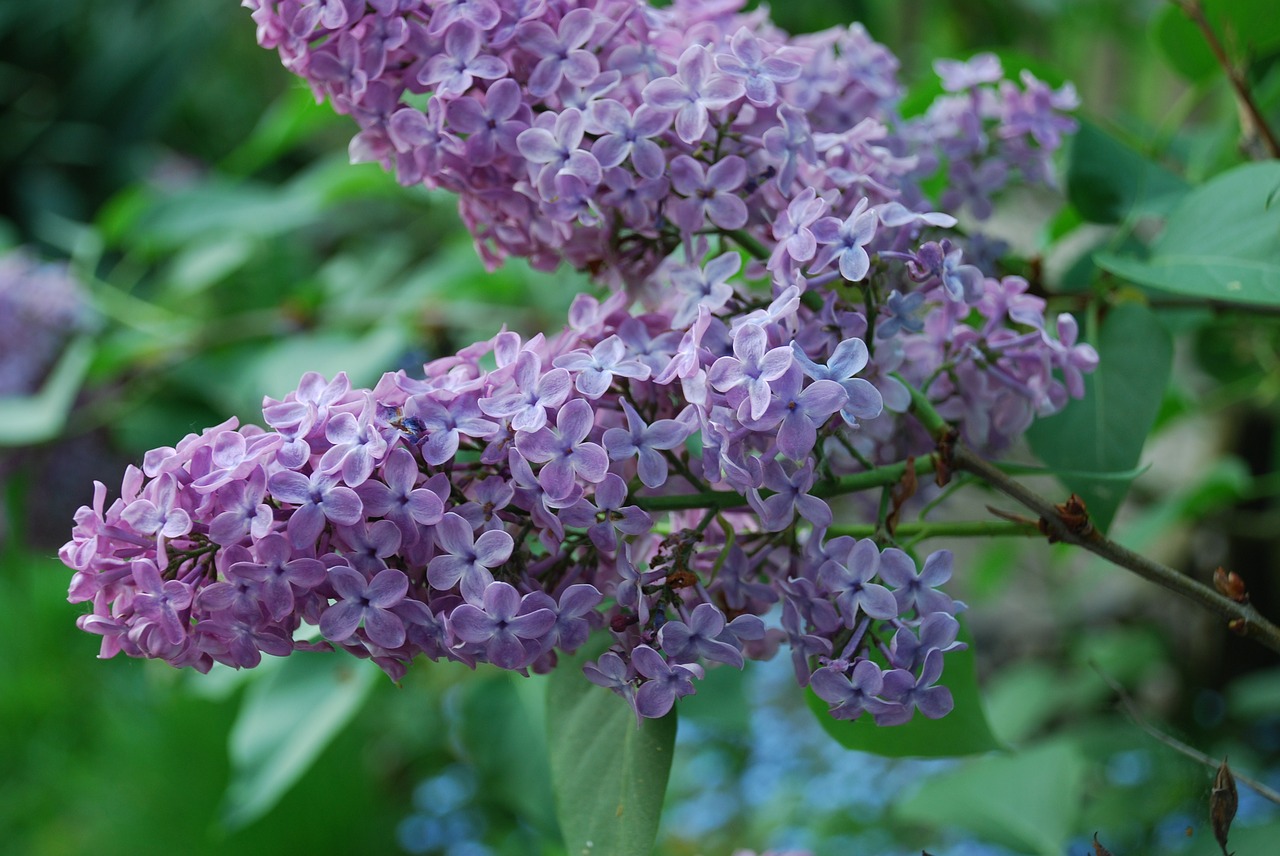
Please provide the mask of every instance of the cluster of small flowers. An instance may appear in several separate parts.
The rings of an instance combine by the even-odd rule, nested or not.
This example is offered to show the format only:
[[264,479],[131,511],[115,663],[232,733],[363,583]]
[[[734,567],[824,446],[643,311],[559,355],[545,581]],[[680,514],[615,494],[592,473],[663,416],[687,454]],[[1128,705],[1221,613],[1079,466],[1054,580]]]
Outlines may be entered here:
[[[901,122],[895,111],[902,96],[895,56],[858,25],[793,38],[774,27],[762,10],[742,14],[739,0],[711,3],[680,0],[663,10],[635,0],[537,1],[498,4],[492,0],[311,0],[243,0],[253,11],[261,44],[278,49],[284,64],[361,126],[351,145],[352,160],[381,162],[406,184],[444,187],[459,194],[462,215],[486,260],[493,265],[509,255],[527,257],[538,267],[553,268],[562,261],[637,287],[677,245],[704,231],[743,230],[763,242],[802,232],[825,212],[848,224],[861,199],[927,210],[920,183],[948,161],[951,181],[942,206],[953,211],[966,201],[979,219],[989,213],[989,195],[1016,173],[1026,182],[1049,181],[1048,157],[1074,123],[1060,112],[1075,105],[1070,89],[1055,92],[1025,73],[1022,88],[1006,79],[993,56],[938,67],[948,93],[920,118]],[[788,207],[807,188],[818,194],[805,208]]]
[[[735,297],[722,318],[702,307],[686,330],[673,330],[680,295],[645,315],[628,312],[625,297],[577,299],[563,335],[525,341],[511,331],[426,366],[423,380],[388,373],[372,391],[308,374],[296,391],[263,407],[269,431],[228,422],[151,453],[125,476],[120,498],[108,506],[101,483],[60,555],[75,572],[69,597],[94,606],[79,625],[103,636],[102,656],[123,652],[207,670],[214,661],[245,668],[297,648],[337,646],[373,659],[395,678],[418,653],[517,670],[551,668],[555,649],[573,651],[606,621],[618,644],[588,669],[589,677],[629,698],[639,716],[663,716],[709,661],[741,666],[745,656],[770,656],[784,636],[791,642],[800,683],[809,683],[845,717],[868,710],[885,723],[947,713],[951,697],[933,684],[955,639],[957,603],[932,589],[950,576],[949,553],[931,555],[921,574],[904,552],[825,533],[834,517],[817,484],[837,485],[842,469],[823,455],[824,441],[845,442],[859,422],[881,414],[881,394],[857,374],[867,363],[867,347],[802,305],[794,288],[762,308]],[[782,601],[784,630],[767,632],[760,616]],[[308,642],[296,634],[304,623],[318,626],[322,641]],[[873,647],[889,659],[886,671],[867,655]]]
[[[790,644],[797,676],[846,719],[868,712],[882,725],[945,715],[953,702],[939,680],[945,653],[956,649],[958,603],[935,589],[951,576],[950,553],[931,554],[920,571],[906,552],[835,534],[829,498],[852,489],[857,474],[933,447],[910,415],[910,383],[979,446],[996,449],[1081,390],[1098,357],[1062,315],[1055,338],[1025,280],[987,278],[946,239],[920,241],[956,220],[932,210],[915,183],[951,133],[938,112],[919,121],[919,141],[882,123],[898,95],[893,57],[856,28],[787,41],[761,14],[737,15],[738,2],[649,9],[633,0],[582,4],[400,1],[250,2],[263,40],[363,125],[353,153],[394,163],[403,180],[451,187],[490,261],[515,252],[547,267],[562,260],[643,286],[644,310],[626,293],[575,301],[566,331],[551,340],[508,332],[427,365],[422,380],[390,373],[371,391],[308,374],[294,393],[263,407],[268,430],[224,424],[147,455],[109,507],[101,484],[60,556],[75,572],[70,599],[94,604],[80,626],[103,637],[102,656],[123,652],[206,670],[216,661],[239,667],[303,647],[342,647],[399,677],[415,655],[543,671],[606,624],[615,646],[586,669],[588,678],[626,697],[640,717],[663,716],[713,661],[737,666]],[[1028,99],[1001,83],[1002,100],[979,94],[990,76],[980,61],[969,73],[974,122],[995,121],[1006,152],[1046,152],[1066,96]],[[405,94],[431,94],[424,111],[400,101]],[[782,628],[767,631],[761,617],[778,607]],[[757,256],[747,269],[726,238]],[[861,284],[847,298],[831,284]]]
[[0,256],[0,396],[18,396],[32,393],[52,365],[69,336],[87,327],[90,316],[88,298],[65,264],[41,262],[25,250],[14,250]]

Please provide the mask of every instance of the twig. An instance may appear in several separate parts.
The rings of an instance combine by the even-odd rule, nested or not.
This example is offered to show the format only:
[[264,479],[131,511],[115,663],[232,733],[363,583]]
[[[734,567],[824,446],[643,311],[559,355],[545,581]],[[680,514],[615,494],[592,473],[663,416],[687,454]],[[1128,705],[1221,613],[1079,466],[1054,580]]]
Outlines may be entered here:
[[1271,158],[1280,158],[1280,145],[1261,113],[1254,100],[1242,73],[1231,61],[1206,16],[1200,0],[1170,0],[1176,5],[1199,27],[1217,61],[1224,71],[1228,80],[1235,92],[1241,107],[1248,115],[1254,129],[1264,142]]
[[1082,521],[1064,519],[1064,509],[1025,487],[967,448],[955,435],[954,429],[943,419],[923,393],[899,377],[909,390],[912,398],[912,411],[938,443],[940,449],[946,449],[950,459],[937,462],[939,472],[947,472],[948,467],[971,473],[1039,515],[1043,533],[1052,541],[1060,541],[1082,547],[1114,564],[1127,569],[1152,582],[1183,596],[1227,620],[1231,630],[1280,653],[1280,629],[1265,618],[1250,604],[1237,602],[1176,570],[1139,554],[1107,538],[1087,523],[1087,516]]
[[[1125,712],[1135,724],[1153,738],[1189,758],[1214,770],[1218,769],[1221,762],[1165,733],[1149,723],[1141,714],[1124,688],[1112,678],[1094,661],[1089,664],[1117,695]],[[1274,803],[1280,805],[1280,794],[1262,783],[1239,772],[1233,768],[1232,773],[1235,779],[1251,788],[1261,796]]]

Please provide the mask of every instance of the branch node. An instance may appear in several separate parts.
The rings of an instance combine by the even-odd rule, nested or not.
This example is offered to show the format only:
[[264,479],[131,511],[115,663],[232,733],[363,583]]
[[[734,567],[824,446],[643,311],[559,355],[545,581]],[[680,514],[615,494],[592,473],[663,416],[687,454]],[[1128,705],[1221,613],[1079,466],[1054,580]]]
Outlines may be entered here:
[[944,487],[948,484],[955,469],[954,461],[956,442],[958,438],[958,430],[953,427],[949,426],[939,436],[934,457],[936,461],[935,474],[935,482],[938,487]]

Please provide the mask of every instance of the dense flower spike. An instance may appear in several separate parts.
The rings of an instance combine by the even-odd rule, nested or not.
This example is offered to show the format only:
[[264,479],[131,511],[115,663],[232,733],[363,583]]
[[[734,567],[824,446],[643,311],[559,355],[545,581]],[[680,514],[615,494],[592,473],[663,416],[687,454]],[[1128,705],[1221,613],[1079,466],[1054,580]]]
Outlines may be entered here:
[[[899,232],[872,243],[877,224],[867,209],[893,202],[913,210],[926,205],[920,183],[942,169],[948,177],[944,206],[988,217],[992,195],[1018,176],[1024,182],[1050,182],[1048,157],[1073,126],[1074,91],[1053,90],[1024,71],[1021,86],[1006,79],[996,57],[984,54],[967,63],[938,62],[946,92],[920,118],[901,121],[895,58],[858,25],[792,39],[758,13],[741,14],[736,3],[677,2],[661,11],[630,0],[549,1],[525,4],[405,2],[373,4],[303,3],[298,0],[244,0],[258,24],[258,38],[340,112],[352,115],[362,127],[351,146],[352,160],[381,162],[404,183],[443,187],[459,194],[462,213],[489,263],[514,254],[549,269],[563,260],[635,287],[646,281],[672,245],[705,229],[745,229],[765,244],[779,236],[783,277],[823,248],[808,274],[818,274],[835,260],[846,280],[862,279],[870,249],[902,249]],[[793,200],[807,194],[805,222]],[[669,285],[669,270],[655,284]]]
[[[487,260],[518,254],[545,268],[565,260],[620,288],[605,300],[579,295],[563,333],[526,340],[510,330],[425,366],[422,377],[390,372],[371,390],[309,373],[285,399],[263,403],[267,430],[228,422],[147,455],[110,505],[100,483],[60,556],[75,571],[69,598],[93,605],[79,625],[102,638],[102,657],[122,652],[206,670],[216,661],[241,668],[300,647],[342,647],[399,677],[416,655],[542,671],[606,626],[615,644],[585,674],[625,698],[640,718],[664,716],[713,662],[737,666],[789,644],[797,676],[846,719],[867,713],[882,725],[947,714],[953,701],[939,681],[957,641],[959,602],[937,589],[951,577],[951,554],[940,550],[923,561],[874,541],[827,535],[860,474],[932,448],[907,408],[914,385],[978,447],[996,449],[1082,391],[1082,375],[1098,362],[1068,316],[1046,324],[1043,304],[1019,277],[989,278],[966,260],[953,218],[924,196],[920,183],[945,165],[965,193],[935,203],[981,216],[996,179],[1048,180],[1045,160],[1070,122],[1071,92],[1006,82],[993,58],[939,67],[948,93],[922,119],[896,121],[895,59],[857,27],[793,39],[731,3],[678,2],[662,11],[625,0],[580,3],[392,2],[365,4],[248,1],[264,44],[362,126],[350,153],[394,168],[403,182],[451,188]],[[322,642],[308,642],[302,625],[318,625]]]

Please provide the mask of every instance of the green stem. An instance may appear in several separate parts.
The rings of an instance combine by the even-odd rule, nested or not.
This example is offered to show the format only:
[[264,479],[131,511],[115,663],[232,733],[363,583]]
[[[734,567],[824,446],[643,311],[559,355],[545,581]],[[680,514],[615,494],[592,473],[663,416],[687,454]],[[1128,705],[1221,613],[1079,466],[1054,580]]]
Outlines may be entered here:
[[771,254],[770,250],[756,238],[744,229],[724,230],[723,233],[732,239],[755,258],[762,261],[767,261]]
[[[895,536],[917,540],[939,537],[1038,537],[1042,535],[1035,524],[1000,521],[923,521],[900,523],[895,530]],[[876,526],[869,524],[854,525],[833,525],[826,530],[828,537],[846,535],[858,538],[873,537],[876,533]]]
[[[723,510],[748,506],[745,496],[732,491],[704,491],[695,493],[634,498],[635,504],[644,510],[661,512],[697,509],[714,509]],[[903,478],[907,466],[906,461],[831,480],[819,482],[810,490],[810,495],[824,498],[894,485]],[[936,465],[932,457],[915,459],[914,466],[917,475],[931,473]]]

